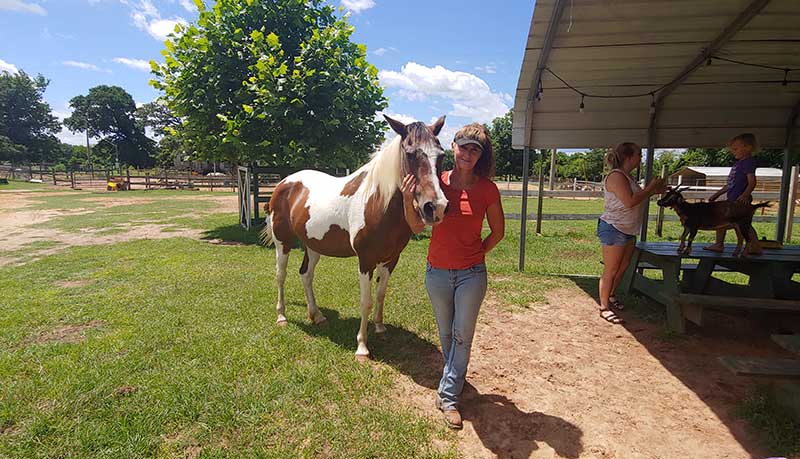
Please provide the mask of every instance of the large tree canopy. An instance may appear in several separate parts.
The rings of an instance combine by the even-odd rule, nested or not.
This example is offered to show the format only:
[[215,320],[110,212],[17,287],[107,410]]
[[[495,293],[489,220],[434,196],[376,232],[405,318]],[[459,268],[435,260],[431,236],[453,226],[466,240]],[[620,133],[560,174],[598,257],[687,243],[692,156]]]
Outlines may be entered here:
[[22,71],[14,74],[0,71],[0,146],[0,160],[13,160],[42,161],[48,159],[48,155],[58,142],[54,136],[60,129],[60,124],[52,114],[49,104],[43,101],[43,95],[49,82],[42,75],[32,78]]
[[138,166],[147,166],[153,163],[150,154],[153,149],[153,142],[145,137],[143,128],[135,121],[136,106],[132,96],[121,87],[115,86],[100,85],[90,89],[87,96],[80,95],[70,99],[70,105],[73,109],[72,115],[64,120],[64,124],[73,132],[84,131],[88,130],[90,137],[103,137],[102,141],[113,149],[113,155],[119,154],[120,163]]
[[189,141],[198,157],[206,159],[224,159],[236,162],[258,161],[264,165],[335,167],[353,166],[365,160],[382,138],[383,122],[374,116],[387,105],[377,78],[377,69],[366,61],[366,48],[350,41],[354,28],[334,15],[334,9],[320,0],[218,0],[211,11],[206,11],[201,0],[194,0],[201,11],[196,25],[176,27],[177,35],[166,41],[165,64],[150,63],[157,78],[152,86],[164,91],[169,106],[184,124],[174,132]]

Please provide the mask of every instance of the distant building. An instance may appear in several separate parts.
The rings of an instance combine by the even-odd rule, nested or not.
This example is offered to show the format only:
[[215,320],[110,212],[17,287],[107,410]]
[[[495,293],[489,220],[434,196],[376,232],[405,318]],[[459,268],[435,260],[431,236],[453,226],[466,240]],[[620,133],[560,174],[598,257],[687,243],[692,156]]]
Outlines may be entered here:
[[[720,188],[726,184],[731,167],[700,167],[690,166],[681,169],[669,176],[668,184],[674,186],[679,184],[687,186],[698,186]],[[782,170],[775,168],[756,168],[757,185],[754,191],[779,191],[781,182]]]

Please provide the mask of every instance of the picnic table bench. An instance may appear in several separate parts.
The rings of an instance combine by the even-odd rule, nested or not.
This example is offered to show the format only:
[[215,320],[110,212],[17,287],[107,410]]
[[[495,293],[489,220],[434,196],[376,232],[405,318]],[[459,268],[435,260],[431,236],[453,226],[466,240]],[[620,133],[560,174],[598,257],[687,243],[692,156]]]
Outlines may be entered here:
[[[697,243],[689,255],[678,254],[678,242],[638,242],[619,288],[620,293],[639,292],[666,306],[668,329],[680,333],[685,332],[685,319],[702,326],[703,308],[728,309],[752,309],[800,312],[800,283],[792,280],[794,274],[800,272],[800,246],[785,246],[779,249],[764,249],[764,254],[745,257],[733,256],[734,245],[726,245],[722,254],[704,250]],[[738,285],[713,277],[713,273],[718,271],[739,272],[749,277],[748,285]],[[661,271],[662,280],[645,277],[641,271],[645,269]],[[698,260],[685,264],[684,260]]]

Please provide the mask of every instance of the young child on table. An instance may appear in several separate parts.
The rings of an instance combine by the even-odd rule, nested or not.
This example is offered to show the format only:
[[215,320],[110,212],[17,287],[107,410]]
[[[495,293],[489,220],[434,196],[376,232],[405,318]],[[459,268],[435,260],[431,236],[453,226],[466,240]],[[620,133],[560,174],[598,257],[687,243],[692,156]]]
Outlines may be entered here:
[[[735,158],[736,162],[731,169],[726,184],[709,198],[709,202],[713,202],[723,194],[726,194],[727,201],[750,204],[753,200],[752,193],[756,185],[756,164],[753,155],[758,151],[758,143],[754,134],[744,133],[731,138],[728,143],[728,147]],[[724,241],[727,229],[717,229],[716,234],[716,242],[712,245],[703,248],[706,250],[720,252],[724,251]]]

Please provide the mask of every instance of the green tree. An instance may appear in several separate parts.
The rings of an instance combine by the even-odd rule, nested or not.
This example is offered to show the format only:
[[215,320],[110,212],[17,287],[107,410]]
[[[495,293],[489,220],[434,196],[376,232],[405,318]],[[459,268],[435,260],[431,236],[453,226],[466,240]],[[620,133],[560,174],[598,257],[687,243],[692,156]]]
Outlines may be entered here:
[[164,63],[151,62],[156,79],[150,83],[164,92],[169,106],[182,120],[182,129],[175,131],[186,140],[197,158],[238,162],[259,161],[263,165],[337,167],[354,167],[365,160],[382,139],[384,122],[374,116],[387,105],[377,78],[377,69],[366,61],[366,47],[350,41],[354,28],[334,15],[334,9],[320,0],[218,0],[209,12],[200,0],[194,0],[200,11],[197,25],[176,27],[177,34],[165,42]]
[[157,145],[153,154],[153,159],[157,165],[163,167],[173,165],[176,156],[186,154],[187,148],[178,132],[182,129],[181,121],[166,104],[162,99],[142,105],[136,110],[136,120],[141,129],[151,128],[157,137]]
[[[89,130],[89,137],[102,137],[101,142],[108,144],[113,148],[115,158],[118,154],[120,163],[143,167],[151,165],[152,161],[150,154],[154,148],[154,142],[145,137],[143,128],[136,121],[136,107],[132,96],[121,87],[101,85],[90,89],[88,95],[76,96],[70,100],[70,105],[73,109],[72,115],[64,120],[64,125],[74,132]],[[110,165],[105,157],[97,156],[97,163],[106,166]]]
[[54,136],[61,129],[58,121],[51,113],[51,108],[43,99],[43,95],[50,82],[41,75],[31,79],[23,70],[16,73],[0,72],[0,136],[4,137],[0,160],[29,161],[46,161],[58,144]]

